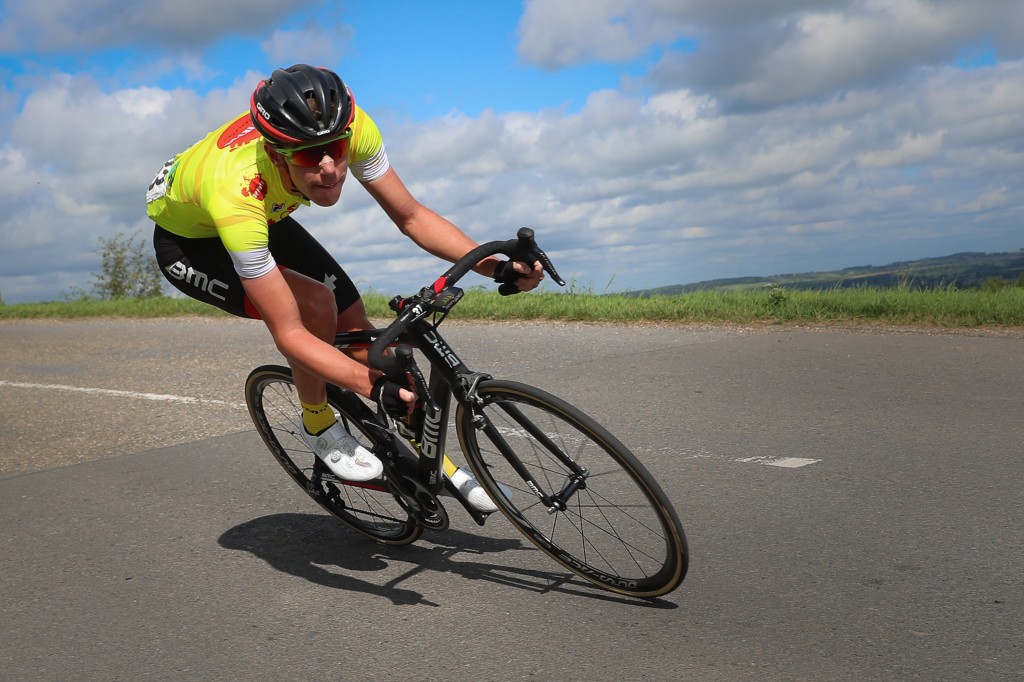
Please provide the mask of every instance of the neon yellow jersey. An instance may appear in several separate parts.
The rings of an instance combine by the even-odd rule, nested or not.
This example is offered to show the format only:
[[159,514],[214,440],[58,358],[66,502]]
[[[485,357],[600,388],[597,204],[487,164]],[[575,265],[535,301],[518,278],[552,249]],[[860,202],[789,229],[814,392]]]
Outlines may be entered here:
[[[268,247],[270,227],[310,201],[287,192],[282,183],[280,174],[269,159],[260,135],[252,124],[248,112],[222,126],[166,163],[154,180],[147,193],[147,215],[168,232],[187,238],[220,238],[232,258],[237,273],[244,278],[259,277],[276,267]],[[349,170],[360,182],[369,182],[383,175],[390,166],[379,130],[371,118],[356,105],[349,148]]]

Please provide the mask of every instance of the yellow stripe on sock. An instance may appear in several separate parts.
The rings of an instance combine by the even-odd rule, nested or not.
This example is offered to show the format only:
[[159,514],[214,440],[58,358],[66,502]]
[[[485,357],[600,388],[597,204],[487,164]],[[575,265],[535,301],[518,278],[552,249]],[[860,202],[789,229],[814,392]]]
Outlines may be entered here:
[[300,401],[303,409],[302,418],[303,424],[307,432],[315,435],[321,433],[334,424],[336,420],[334,413],[328,404],[326,399],[318,405],[312,405]]

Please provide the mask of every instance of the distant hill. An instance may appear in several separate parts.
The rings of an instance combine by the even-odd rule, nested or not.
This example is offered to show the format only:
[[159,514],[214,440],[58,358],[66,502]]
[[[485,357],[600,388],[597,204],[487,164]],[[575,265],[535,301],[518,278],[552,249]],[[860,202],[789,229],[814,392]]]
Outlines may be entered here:
[[885,288],[903,285],[915,288],[939,288],[951,286],[969,288],[980,286],[987,278],[1000,277],[1008,282],[1016,282],[1024,278],[1024,248],[1015,252],[997,253],[965,252],[942,257],[892,263],[882,266],[858,266],[840,270],[779,275],[768,277],[748,277],[716,279],[687,284],[674,285],[628,293],[634,296],[669,295],[712,289],[745,289],[776,285],[794,289],[824,290],[847,287],[872,287]]

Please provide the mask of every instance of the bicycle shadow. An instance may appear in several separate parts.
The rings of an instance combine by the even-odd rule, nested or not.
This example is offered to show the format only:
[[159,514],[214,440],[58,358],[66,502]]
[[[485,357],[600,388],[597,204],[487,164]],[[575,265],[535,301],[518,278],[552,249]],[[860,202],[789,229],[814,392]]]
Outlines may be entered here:
[[[419,592],[400,587],[402,582],[424,571],[453,574],[469,580],[481,580],[538,593],[561,593],[653,608],[676,608],[675,604],[662,600],[641,600],[602,591],[566,572],[529,569],[483,561],[465,560],[465,555],[489,556],[500,552],[521,551],[534,552],[539,561],[551,561],[522,539],[494,539],[452,529],[442,532],[427,532],[413,544],[402,546],[381,545],[348,529],[331,517],[320,514],[282,513],[256,518],[229,529],[218,538],[218,543],[225,549],[250,552],[278,570],[332,589],[363,592],[386,598],[396,605],[415,605],[440,606]],[[394,562],[409,563],[409,570],[383,584],[354,576],[359,573],[374,573],[390,566]],[[323,567],[336,567],[340,573]]]

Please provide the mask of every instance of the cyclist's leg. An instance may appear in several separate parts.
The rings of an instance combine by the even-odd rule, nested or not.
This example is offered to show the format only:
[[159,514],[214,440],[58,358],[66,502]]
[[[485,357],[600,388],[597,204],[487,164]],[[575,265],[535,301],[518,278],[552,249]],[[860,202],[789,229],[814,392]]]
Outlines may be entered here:
[[[330,343],[335,333],[373,328],[359,293],[344,270],[319,242],[296,221],[289,217],[274,225],[270,231],[270,250],[276,261],[283,268],[298,299],[307,301],[309,310],[302,310],[304,324],[320,338]],[[478,511],[491,512],[498,509],[468,471],[460,468],[444,453],[443,471]],[[318,377],[292,365],[293,379],[301,401],[308,405],[318,405],[325,397],[326,384]],[[359,362],[368,366],[368,349],[346,349],[345,354]],[[335,307],[333,311],[324,299],[325,292],[333,292]],[[306,316],[315,317],[318,331],[314,331]],[[335,327],[330,327],[332,313],[335,319]]]
[[[370,327],[357,290],[344,270],[319,242],[296,221],[289,217],[273,225],[270,231],[270,251],[282,270],[299,303],[303,323],[315,336],[328,343],[332,342],[337,332]],[[293,365],[293,378],[302,402],[312,405],[319,404],[326,396],[326,384],[321,378]],[[356,359],[365,363],[365,357]]]
[[[259,312],[245,294],[231,258],[219,238],[186,238],[173,234],[156,225],[154,235],[154,246],[158,264],[163,275],[175,288],[192,298],[208,303],[239,317],[261,319]],[[333,340],[339,319],[336,294],[321,282],[313,279],[302,270],[312,270],[308,265],[294,259],[302,268],[291,267],[288,262],[278,262],[282,273],[294,294],[305,326],[317,336],[329,342]],[[351,286],[347,277],[331,258],[332,263]],[[314,245],[322,252],[322,248],[313,240]],[[313,263],[319,262],[319,258],[312,258]],[[346,291],[345,297],[353,295]]]
[[219,238],[185,238],[171,233],[156,224],[154,232],[154,251],[161,272],[170,284],[189,297],[214,306],[239,317],[253,317],[247,309],[244,290],[229,255]]
[[[334,339],[337,314],[333,295],[323,284],[295,271],[282,267],[281,272],[292,291],[299,308],[300,315],[303,324],[309,332],[324,342],[330,343]],[[292,368],[295,386],[301,401],[309,405],[318,405],[326,399],[326,382],[321,378],[288,360]]]
[[[338,301],[347,309],[353,306],[352,299],[358,300],[358,294],[344,271],[309,234],[294,221],[290,221],[295,228],[286,234],[271,229],[271,249],[298,303],[304,325],[313,333],[327,342],[333,341],[339,322]],[[260,314],[245,293],[230,256],[219,238],[187,238],[173,234],[157,225],[154,231],[154,250],[161,272],[174,287],[186,295],[219,308],[239,317],[260,319]],[[303,401],[313,405],[322,402],[326,395],[324,381],[294,366],[297,389]],[[325,282],[341,282],[332,290]],[[279,225],[283,230],[292,227],[283,221]]]
[[[355,331],[372,329],[373,325],[368,319],[362,299],[358,298],[347,308],[339,312],[337,332]],[[369,348],[351,348],[343,351],[351,358],[365,365],[369,364],[368,356]]]

